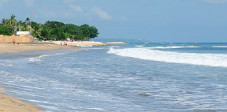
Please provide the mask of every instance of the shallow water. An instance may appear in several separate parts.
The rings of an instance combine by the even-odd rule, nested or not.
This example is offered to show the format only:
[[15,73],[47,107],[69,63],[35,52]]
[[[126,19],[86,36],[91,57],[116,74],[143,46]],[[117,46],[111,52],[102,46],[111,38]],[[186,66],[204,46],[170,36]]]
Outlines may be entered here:
[[[44,110],[48,112],[135,112],[223,112],[227,111],[227,78],[226,55],[227,50],[222,43],[220,48],[215,48],[210,44],[206,44],[194,47],[190,44],[165,45],[159,44],[148,44],[144,43],[136,44],[135,43],[124,46],[113,46],[80,48],[85,51],[79,52],[52,53],[50,54],[32,56],[37,53],[23,53],[30,56],[22,56],[15,58],[9,58],[22,54],[14,54],[2,55],[0,58],[0,81],[8,93],[7,94],[38,105]],[[178,61],[178,58],[185,59],[185,62]],[[194,56],[195,63],[190,63]],[[204,55],[207,57],[197,61]],[[164,59],[168,56],[171,61]],[[212,66],[213,63],[220,66]],[[188,57],[188,54],[193,55],[192,57]],[[208,63],[204,64],[203,61]]]

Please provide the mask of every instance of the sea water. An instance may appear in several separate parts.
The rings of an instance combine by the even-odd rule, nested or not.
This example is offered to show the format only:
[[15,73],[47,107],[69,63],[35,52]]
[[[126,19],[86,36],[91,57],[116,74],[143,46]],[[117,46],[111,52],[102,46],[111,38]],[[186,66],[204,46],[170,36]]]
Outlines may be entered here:
[[6,54],[0,56],[0,81],[7,92],[6,94],[37,105],[47,112],[227,112],[227,43],[161,43],[139,42],[129,42],[129,45],[99,46],[101,47],[81,47],[81,52],[66,52],[62,50],[33,52],[28,53]]

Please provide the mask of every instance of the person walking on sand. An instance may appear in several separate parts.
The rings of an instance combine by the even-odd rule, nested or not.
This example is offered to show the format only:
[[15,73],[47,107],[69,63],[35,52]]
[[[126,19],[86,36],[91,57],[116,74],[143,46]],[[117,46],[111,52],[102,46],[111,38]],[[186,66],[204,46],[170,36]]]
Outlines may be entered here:
[[18,40],[17,45],[20,45],[20,41],[19,42]]
[[15,46],[15,39],[13,39],[13,43]]

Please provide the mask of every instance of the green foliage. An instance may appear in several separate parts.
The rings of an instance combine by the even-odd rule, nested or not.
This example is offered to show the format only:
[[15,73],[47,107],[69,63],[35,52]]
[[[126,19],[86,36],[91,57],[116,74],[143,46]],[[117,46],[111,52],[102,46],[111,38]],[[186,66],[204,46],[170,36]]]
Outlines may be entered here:
[[6,27],[1,24],[0,25],[0,34],[3,35],[12,35],[11,31]]
[[14,31],[14,25],[15,27],[17,22],[15,18],[17,16],[13,15],[9,18],[11,19],[3,19],[2,22],[3,26],[7,27],[11,32],[12,34]]
[[[20,21],[18,21],[14,18],[17,16],[12,15],[10,19],[3,19],[2,22],[2,26],[7,29],[4,29],[4,30],[8,29],[10,31],[11,35],[16,27],[16,31],[18,28],[22,30],[23,31],[30,30],[31,27],[32,34],[32,36],[36,37],[43,40],[65,40],[68,38],[70,38],[72,40],[89,40],[89,39],[97,37],[99,33],[97,28],[93,26],[90,26],[86,24],[79,26],[72,24],[65,24],[61,22],[55,21],[48,21],[44,24],[39,24],[35,22],[30,20],[30,18],[26,18],[26,19],[24,22]],[[0,33],[1,35],[1,31]],[[30,25],[31,23],[31,26]]]
[[90,38],[94,38],[98,36],[99,32],[98,34],[98,29],[96,27],[92,26],[90,27],[89,28],[90,34]]
[[55,21],[47,21],[44,25],[49,28],[57,28],[65,26],[64,25],[64,23]]

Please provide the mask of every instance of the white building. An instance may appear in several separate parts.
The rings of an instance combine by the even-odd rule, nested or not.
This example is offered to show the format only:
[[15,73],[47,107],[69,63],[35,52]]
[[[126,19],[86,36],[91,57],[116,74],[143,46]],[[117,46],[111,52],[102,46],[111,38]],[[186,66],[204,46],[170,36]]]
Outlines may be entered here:
[[15,33],[14,33],[16,36],[23,35],[31,36],[31,32],[29,31],[15,31]]

